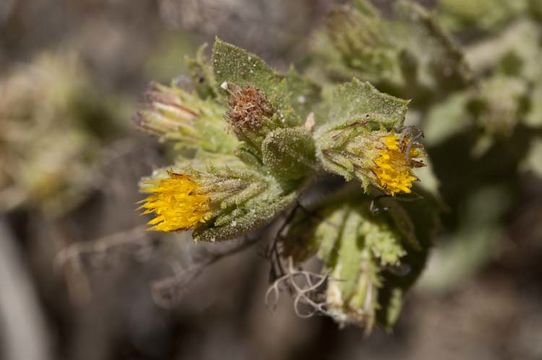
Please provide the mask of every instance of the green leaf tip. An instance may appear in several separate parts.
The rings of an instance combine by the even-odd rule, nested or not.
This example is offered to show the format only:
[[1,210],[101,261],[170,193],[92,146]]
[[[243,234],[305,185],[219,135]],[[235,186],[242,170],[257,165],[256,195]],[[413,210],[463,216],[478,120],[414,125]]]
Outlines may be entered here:
[[217,38],[214,44],[211,59],[215,78],[219,86],[225,86],[224,83],[231,82],[239,86],[245,86],[249,85],[254,86],[266,93],[274,89],[272,89],[281,78],[276,72],[272,69],[258,56],[236,46],[223,41]]
[[330,104],[328,117],[331,124],[336,124],[352,120],[364,120],[365,118],[378,116],[378,125],[388,129],[397,128],[403,125],[407,111],[407,107],[410,101],[398,98],[381,92],[368,82],[354,78],[351,82],[339,85],[335,88],[329,100]]

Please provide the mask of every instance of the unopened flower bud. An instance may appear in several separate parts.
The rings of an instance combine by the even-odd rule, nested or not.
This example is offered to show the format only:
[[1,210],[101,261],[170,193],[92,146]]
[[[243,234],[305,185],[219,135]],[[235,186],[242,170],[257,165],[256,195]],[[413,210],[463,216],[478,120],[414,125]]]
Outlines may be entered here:
[[312,169],[316,167],[315,156],[315,148],[313,140],[310,134],[305,128],[294,128],[278,129],[268,134],[262,145],[262,154],[263,162],[271,171],[273,175],[282,180],[286,181],[299,179],[310,173]]
[[194,93],[190,93],[175,86],[166,86],[151,82],[145,93],[145,101],[142,109],[137,112],[134,121],[139,128],[158,137],[162,140],[175,142],[181,149],[201,150],[214,153],[232,153],[237,146],[237,141],[234,136],[228,133],[222,119],[225,108],[212,99],[201,99]]

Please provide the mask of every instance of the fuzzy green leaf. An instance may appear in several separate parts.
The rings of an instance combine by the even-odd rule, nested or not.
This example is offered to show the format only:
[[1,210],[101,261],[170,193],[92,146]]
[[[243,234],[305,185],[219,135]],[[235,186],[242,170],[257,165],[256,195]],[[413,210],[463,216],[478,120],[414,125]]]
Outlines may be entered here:
[[335,125],[355,120],[364,120],[370,117],[369,124],[377,128],[382,127],[390,129],[402,126],[405,119],[407,108],[409,101],[397,98],[380,92],[367,82],[363,82],[354,78],[351,82],[337,86],[330,96],[327,100],[329,108],[328,122]]
[[282,78],[259,57],[245,50],[228,43],[224,42],[217,38],[213,47],[212,62],[214,73],[219,86],[224,82],[232,82],[239,86],[245,86],[250,85],[255,87],[267,94],[279,83]]

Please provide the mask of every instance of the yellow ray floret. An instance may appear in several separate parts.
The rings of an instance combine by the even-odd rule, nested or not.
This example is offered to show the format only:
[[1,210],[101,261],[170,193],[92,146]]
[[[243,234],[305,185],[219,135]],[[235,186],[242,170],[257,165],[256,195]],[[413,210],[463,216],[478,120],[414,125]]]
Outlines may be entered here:
[[193,228],[200,223],[203,223],[211,217],[210,204],[209,196],[204,192],[199,184],[191,177],[187,175],[173,173],[169,173],[169,178],[154,180],[150,183],[150,186],[144,189],[144,192],[151,194],[144,200],[142,207],[145,214],[155,213],[155,217],[148,222],[152,230],[170,232],[170,231],[185,230]]
[[[418,149],[407,146],[401,142],[401,138],[395,134],[385,135],[381,140],[382,145],[378,152],[376,157],[373,162],[374,166],[372,170],[376,177],[379,186],[387,193],[393,195],[397,193],[410,193],[413,182],[417,180],[412,171],[413,158],[419,156],[420,152]],[[410,140],[404,139],[408,142]],[[408,150],[408,156],[406,153]]]

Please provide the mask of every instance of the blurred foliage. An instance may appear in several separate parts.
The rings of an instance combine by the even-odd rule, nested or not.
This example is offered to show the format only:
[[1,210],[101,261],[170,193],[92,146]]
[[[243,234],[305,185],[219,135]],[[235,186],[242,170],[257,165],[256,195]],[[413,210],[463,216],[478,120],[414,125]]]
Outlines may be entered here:
[[0,206],[3,212],[22,205],[38,208],[52,216],[67,212],[97,185],[97,177],[94,173],[99,166],[102,146],[115,139],[126,126],[119,121],[121,109],[116,99],[100,93],[92,83],[84,66],[75,53],[59,51],[37,55],[32,63],[13,67],[0,81],[0,190],[2,194]]

